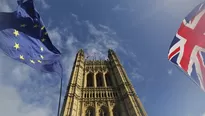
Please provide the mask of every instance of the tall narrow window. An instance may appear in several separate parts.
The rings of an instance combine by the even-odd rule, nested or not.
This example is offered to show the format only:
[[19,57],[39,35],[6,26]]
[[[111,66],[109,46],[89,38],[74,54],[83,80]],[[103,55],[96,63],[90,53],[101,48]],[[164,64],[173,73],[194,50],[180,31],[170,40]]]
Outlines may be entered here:
[[93,87],[94,85],[93,77],[93,73],[89,73],[87,76],[87,87]]
[[99,111],[100,116],[108,116],[108,109],[104,106],[103,105]]
[[98,73],[96,76],[97,83],[97,87],[102,87],[103,85],[103,74],[102,73]]
[[120,112],[117,107],[116,105],[113,109],[113,116],[120,116]]
[[106,73],[105,76],[106,81],[107,85],[108,86],[112,86],[112,81],[109,73]]
[[92,107],[88,107],[88,109],[86,111],[86,116],[96,116],[94,115],[95,113],[95,109]]

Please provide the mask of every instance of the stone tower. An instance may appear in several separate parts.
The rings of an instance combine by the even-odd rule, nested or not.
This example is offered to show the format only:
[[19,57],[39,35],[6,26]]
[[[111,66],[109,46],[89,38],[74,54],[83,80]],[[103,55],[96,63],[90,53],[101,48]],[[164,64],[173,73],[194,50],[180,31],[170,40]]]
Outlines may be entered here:
[[61,116],[147,116],[147,115],[131,83],[128,78],[128,77],[117,56],[114,51],[110,49],[108,52],[108,60],[86,60],[83,50],[79,50],[76,56],[67,90],[62,108],[61,112]]

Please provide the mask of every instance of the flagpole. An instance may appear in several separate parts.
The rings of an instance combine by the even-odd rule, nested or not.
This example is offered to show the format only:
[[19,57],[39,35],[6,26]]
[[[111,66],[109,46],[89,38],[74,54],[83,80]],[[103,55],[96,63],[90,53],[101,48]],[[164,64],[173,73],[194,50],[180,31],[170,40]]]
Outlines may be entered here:
[[63,76],[63,71],[64,73],[63,68],[61,64],[62,63],[59,64],[61,68],[62,69],[60,74],[58,73],[56,74],[59,74],[60,78],[60,89],[59,96],[59,100],[58,103],[59,101],[58,106],[58,112],[57,116],[60,116],[60,110],[61,102],[62,90]]
[[60,93],[59,99],[58,108],[58,112],[57,116],[60,116],[60,108],[61,102],[62,90],[62,79],[63,79],[61,75],[60,79],[61,77],[60,82],[60,91],[59,95]]

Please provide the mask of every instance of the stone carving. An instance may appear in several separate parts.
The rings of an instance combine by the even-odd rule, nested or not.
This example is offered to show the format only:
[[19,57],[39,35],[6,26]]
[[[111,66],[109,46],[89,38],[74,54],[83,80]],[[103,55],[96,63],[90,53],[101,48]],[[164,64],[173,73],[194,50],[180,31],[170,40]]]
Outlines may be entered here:
[[97,61],[96,59],[95,64],[100,65],[101,63],[98,59]]
[[95,69],[91,66],[87,67],[86,68],[86,72],[93,72],[93,69]]
[[108,70],[107,69],[106,67],[103,67],[103,70],[104,72]]
[[84,103],[85,107],[91,106],[94,107],[94,105],[95,107],[94,102],[88,102],[88,101]]
[[86,72],[89,72],[89,67],[86,67]]
[[107,102],[103,101],[98,101],[97,104],[99,107],[102,106],[108,106]]
[[112,100],[111,102],[110,100],[110,106],[113,107],[114,107],[115,103],[116,102]]

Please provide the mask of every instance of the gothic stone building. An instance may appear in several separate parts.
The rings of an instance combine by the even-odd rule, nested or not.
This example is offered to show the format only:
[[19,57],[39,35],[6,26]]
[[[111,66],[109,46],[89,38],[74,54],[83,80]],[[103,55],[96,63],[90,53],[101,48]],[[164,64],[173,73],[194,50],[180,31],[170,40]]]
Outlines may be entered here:
[[61,112],[61,116],[147,116],[147,115],[140,101],[140,100],[136,94],[134,89],[125,71],[116,55],[114,51],[110,49],[108,52],[108,60],[86,60],[84,54],[83,50],[81,50],[77,53],[67,90]]

